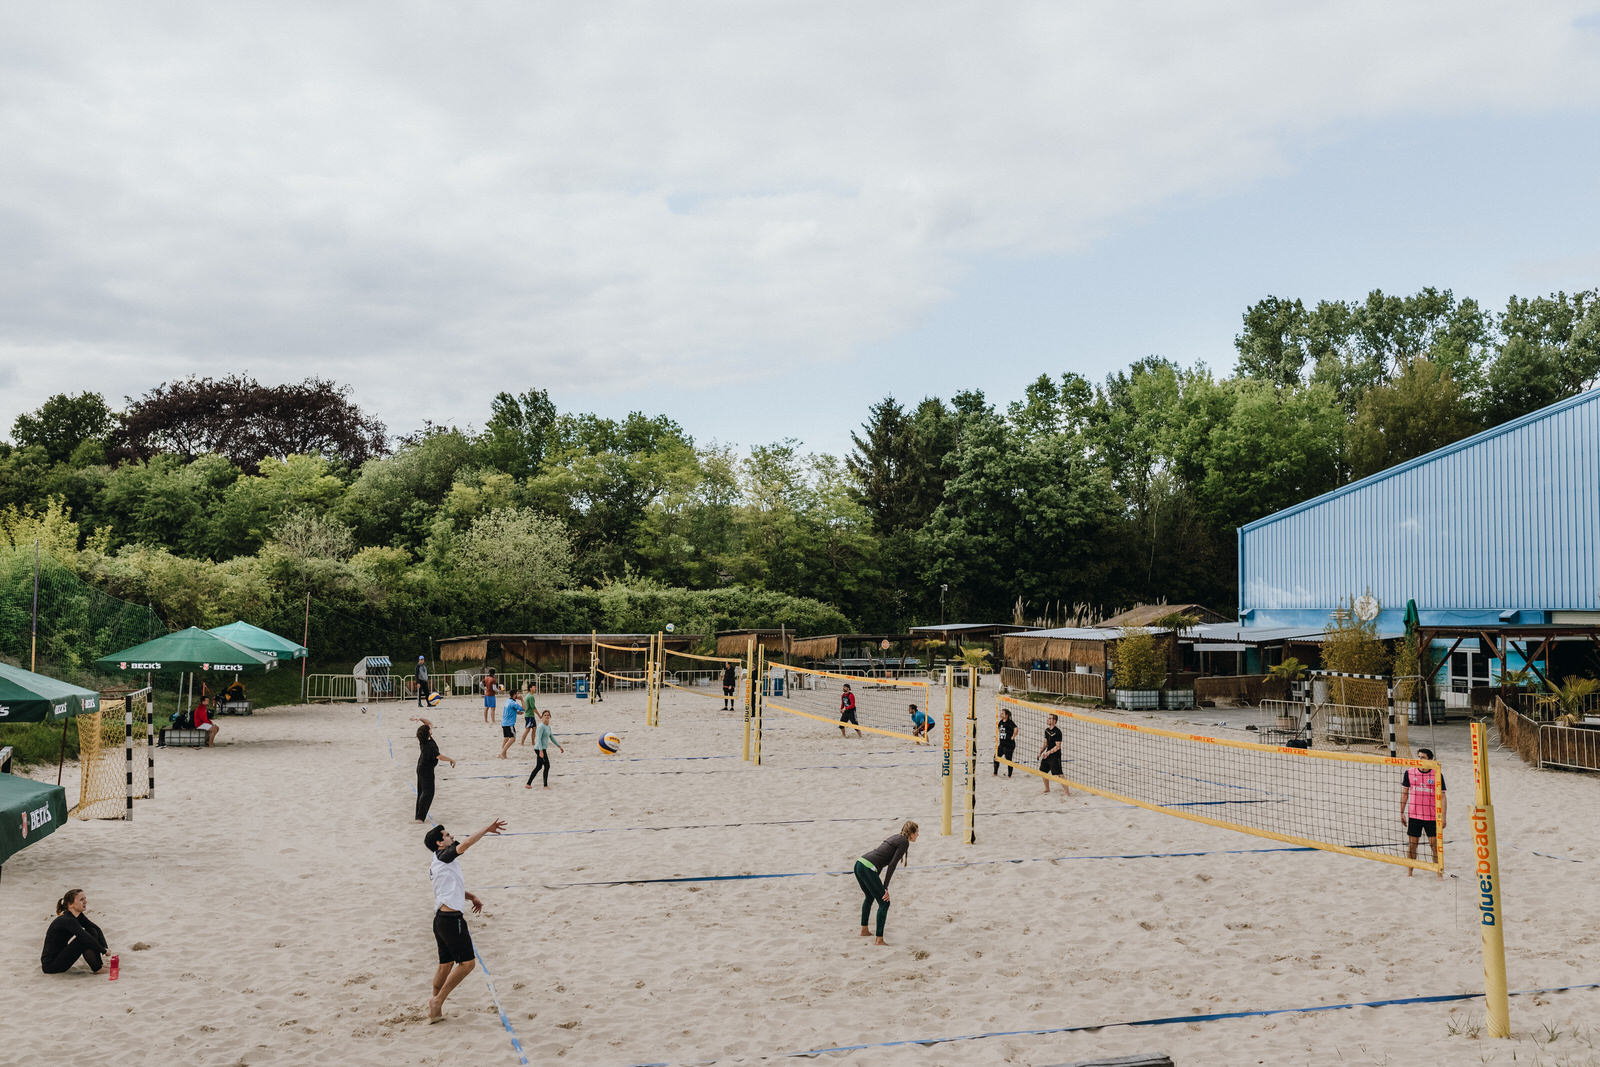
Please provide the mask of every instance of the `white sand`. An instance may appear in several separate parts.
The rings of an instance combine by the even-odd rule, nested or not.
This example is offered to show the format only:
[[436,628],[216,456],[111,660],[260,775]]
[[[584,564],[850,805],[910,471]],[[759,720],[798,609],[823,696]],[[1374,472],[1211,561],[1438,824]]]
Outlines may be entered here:
[[[856,1064],[1053,1064],[1163,1050],[1181,1064],[1600,1063],[1600,990],[1512,998],[1513,1041],[1470,1035],[1483,1020],[1482,1002],[1382,1007],[1135,1028],[1110,1024],[1144,1019],[1482,991],[1474,887],[1461,874],[1471,782],[1465,726],[1440,729],[1438,746],[1452,790],[1451,876],[1444,880],[1327,853],[1270,852],[1147,859],[1044,858],[1275,847],[1273,843],[1078,795],[1039,797],[1037,779],[980,777],[979,803],[982,814],[977,846],[939,835],[937,752],[883,737],[845,740],[817,722],[768,720],[766,767],[739,761],[740,724],[715,701],[668,693],[659,729],[643,727],[643,698],[613,697],[597,708],[546,697],[567,754],[556,754],[552,789],[523,790],[531,749],[498,761],[499,733],[465,697],[428,712],[458,770],[442,765],[434,814],[460,837],[501,815],[518,835],[486,840],[462,859],[470,885],[488,904],[469,924],[485,964],[451,998],[443,1025],[422,1022],[434,960],[426,853],[412,816],[415,745],[408,706],[286,708],[224,721],[218,749],[160,751],[156,799],[138,805],[135,822],[73,823],[8,862],[0,886],[0,963],[6,1006],[0,1062],[517,1064],[488,979],[530,1063],[745,1062],[821,1047],[929,1040],[988,1032],[1106,1025],[1094,1031],[877,1047],[817,1059]],[[1492,754],[1513,990],[1600,981],[1600,830],[1593,816],[1600,778],[1527,769],[1509,751]],[[121,959],[122,977],[40,974],[37,955],[54,899],[80,885]],[[924,826],[908,869],[896,878],[886,949],[858,937],[859,895],[848,865],[911,816]],[[816,871],[809,877],[566,888],[579,881]],[[593,739],[606,729],[627,737],[620,757],[601,756]]]

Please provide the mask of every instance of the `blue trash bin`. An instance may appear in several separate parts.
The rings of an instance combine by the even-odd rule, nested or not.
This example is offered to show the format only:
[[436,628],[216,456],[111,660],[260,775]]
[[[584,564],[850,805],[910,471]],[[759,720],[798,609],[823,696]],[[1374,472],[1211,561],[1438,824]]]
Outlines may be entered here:
[[784,692],[784,678],[780,676],[776,676],[767,678],[764,685],[764,695],[771,696],[783,696]]

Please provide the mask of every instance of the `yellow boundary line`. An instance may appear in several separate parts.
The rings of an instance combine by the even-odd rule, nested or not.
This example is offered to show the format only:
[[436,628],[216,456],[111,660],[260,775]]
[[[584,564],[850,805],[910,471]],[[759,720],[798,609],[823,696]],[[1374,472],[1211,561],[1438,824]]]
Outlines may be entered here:
[[[1428,862],[1295,836],[1220,820],[1191,812],[1173,809],[1096,787],[1062,776],[1046,774],[1036,768],[997,756],[998,762],[1044,779],[1054,780],[1092,794],[1154,812],[1263,838],[1421,870],[1443,872],[1443,846],[1439,845],[1439,862]],[[1038,704],[1002,696],[997,698],[996,722],[1000,705],[1009,704],[1086,722],[1181,740],[1194,741],[1268,753],[1278,753],[1304,758],[1319,758],[1440,770],[1440,765],[1435,761],[1330,753],[1205,737],[1062,711],[1055,706]]]
[[875,727],[839,721],[837,718],[829,718],[817,714],[783,706],[772,702],[769,697],[763,700],[765,707],[812,719],[849,730],[860,730],[886,736],[909,740],[919,744],[931,744],[931,741],[917,737],[913,735]]

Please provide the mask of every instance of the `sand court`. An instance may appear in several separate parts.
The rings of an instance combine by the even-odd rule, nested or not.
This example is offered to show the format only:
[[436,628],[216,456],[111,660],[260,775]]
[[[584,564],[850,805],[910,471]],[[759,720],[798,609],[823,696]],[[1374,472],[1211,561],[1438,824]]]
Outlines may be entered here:
[[[467,697],[425,711],[456,768],[441,764],[433,816],[461,838],[499,816],[511,832],[482,842],[462,859],[469,886],[487,905],[469,924],[483,964],[449,999],[446,1024],[426,1026],[422,1013],[435,960],[423,829],[413,821],[414,705],[291,707],[231,721],[218,749],[161,751],[156,799],[139,805],[134,823],[75,823],[7,864],[0,895],[6,986],[29,1004],[27,1027],[7,1027],[8,1050],[19,1058],[212,1063],[639,1063],[748,1062],[819,1049],[821,1063],[1050,1064],[1160,1050],[1182,1063],[1513,1062],[1595,1062],[1600,990],[1512,998],[1513,1042],[1472,1037],[1482,1001],[1385,1006],[1132,1028],[1114,1023],[1482,991],[1475,898],[1459,863],[1471,785],[1464,726],[1437,733],[1452,803],[1443,882],[1379,863],[1301,850],[1080,794],[1040,796],[1038,778],[989,776],[991,693],[982,694],[978,844],[939,835],[939,749],[880,736],[845,739],[825,723],[768,713],[760,768],[738,759],[743,720],[707,701],[666,692],[656,729],[644,725],[644,694],[611,693],[600,706],[543,696],[566,754],[554,751],[550,789],[523,789],[533,752],[520,744],[498,760],[500,732]],[[1512,990],[1600,982],[1594,881],[1600,837],[1588,818],[1600,781],[1527,769],[1509,753],[1492,752]],[[122,958],[122,978],[40,975],[36,958],[51,904],[69,884],[90,890],[93,914]],[[895,880],[885,949],[857,936],[860,897],[850,864],[910,817],[923,831]],[[607,730],[625,737],[618,756],[601,755],[594,741]]]

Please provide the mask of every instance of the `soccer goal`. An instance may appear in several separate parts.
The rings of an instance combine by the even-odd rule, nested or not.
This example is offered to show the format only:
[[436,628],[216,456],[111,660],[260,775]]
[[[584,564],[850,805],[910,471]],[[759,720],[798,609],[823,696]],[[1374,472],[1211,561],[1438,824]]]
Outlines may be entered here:
[[[152,689],[146,688],[123,694],[101,697],[97,711],[77,716],[80,775],[79,800],[71,814],[78,819],[133,819],[133,800],[154,796],[154,740],[152,730]],[[138,775],[134,748],[141,735],[146,752],[144,775]]]
[[[1407,769],[1439,773],[1437,761],[1278,746],[1182,733],[1001,696],[995,713],[1008,712],[1017,725],[1015,753],[997,762],[1098,795],[1149,810],[1269,839],[1423,870],[1443,871],[1441,810],[1433,811],[1435,839],[1441,843],[1437,859],[1409,858],[1406,821],[1401,817]],[[1059,744],[1059,765],[1043,756]]]

